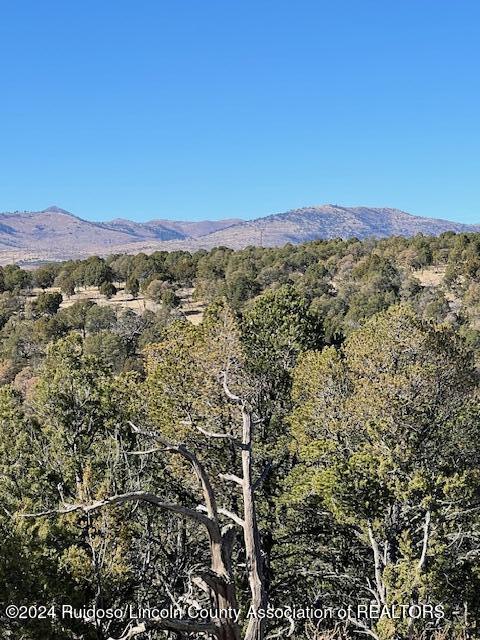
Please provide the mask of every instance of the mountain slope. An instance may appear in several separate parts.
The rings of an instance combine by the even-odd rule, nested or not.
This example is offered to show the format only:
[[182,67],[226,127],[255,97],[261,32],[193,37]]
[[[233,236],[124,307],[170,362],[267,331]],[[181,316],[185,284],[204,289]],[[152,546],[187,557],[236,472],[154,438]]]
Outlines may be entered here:
[[95,254],[151,252],[157,250],[187,250],[208,249],[219,245],[240,248],[250,245],[279,246],[289,242],[296,243],[318,239],[402,235],[409,236],[417,234],[436,235],[449,230],[456,232],[480,231],[480,225],[469,225],[431,218],[425,218],[390,208],[346,207],[328,204],[287,211],[246,222],[233,219],[214,221],[172,221],[160,219],[142,223],[121,219],[98,223],[84,220],[58,207],[53,207],[37,212],[0,213],[0,259],[2,263],[17,261],[60,260]]
[[16,260],[28,256],[41,258],[64,259],[68,257],[78,257],[93,253],[114,253],[117,247],[136,242],[149,242],[162,243],[174,240],[183,241],[226,228],[241,221],[234,219],[214,221],[182,222],[159,220],[142,223],[119,219],[108,222],[93,222],[82,219],[56,206],[52,206],[44,210],[33,212],[0,213],[0,251]]
[[121,230],[117,230],[101,223],[96,223],[83,220],[58,207],[50,207],[45,210],[37,212],[9,213],[0,213],[0,242],[3,247],[29,249],[55,250],[60,247],[64,250],[80,251],[88,250],[91,245],[109,247],[130,241],[132,236]]
[[[123,219],[115,219],[109,222],[104,223],[107,228],[121,230],[134,235],[143,240],[150,238],[165,240],[187,238],[197,238],[240,223],[244,221],[237,219],[227,219],[215,221],[203,220],[205,221],[186,221],[154,220],[143,223],[138,223]],[[164,237],[168,234],[172,237]]]
[[437,219],[415,216],[396,209],[384,208],[353,207],[349,208],[329,204],[293,210],[242,223],[211,234],[201,239],[201,246],[211,246],[224,245],[236,248],[252,245],[277,246],[288,242],[297,243],[323,238],[374,237],[387,237],[393,235],[411,236],[420,233],[427,235],[437,235],[445,231],[480,231],[480,225],[469,225]]

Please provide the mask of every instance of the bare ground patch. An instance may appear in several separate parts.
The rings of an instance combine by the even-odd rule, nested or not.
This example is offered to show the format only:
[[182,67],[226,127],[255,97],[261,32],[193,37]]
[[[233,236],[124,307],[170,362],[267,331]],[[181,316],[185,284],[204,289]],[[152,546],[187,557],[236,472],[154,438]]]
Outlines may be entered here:
[[427,287],[434,287],[438,286],[443,282],[445,275],[446,268],[442,266],[443,267],[428,267],[420,270],[414,271],[412,275],[419,281],[422,286]]
[[[100,293],[97,287],[91,287],[83,288],[68,299],[65,295],[60,307],[67,308],[71,306],[76,302],[89,300],[101,306],[108,306],[117,309],[123,308],[131,310],[140,315],[146,310],[156,312],[160,310],[162,306],[155,302],[147,299],[141,294],[134,298],[124,290],[125,283],[116,283],[117,289],[117,294],[109,299]],[[180,298],[181,302],[179,308],[190,322],[197,325],[202,321],[204,308],[204,304],[200,301],[193,300],[194,288],[181,288],[176,291],[176,295]],[[31,291],[34,297],[40,294],[43,290],[35,288]],[[60,292],[59,287],[50,287],[46,292]]]

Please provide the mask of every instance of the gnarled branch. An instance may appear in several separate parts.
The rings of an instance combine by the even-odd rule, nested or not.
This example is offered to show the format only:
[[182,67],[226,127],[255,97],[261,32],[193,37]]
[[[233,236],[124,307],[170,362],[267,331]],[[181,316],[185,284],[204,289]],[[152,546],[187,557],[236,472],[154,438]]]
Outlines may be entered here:
[[89,513],[97,511],[103,507],[123,504],[129,502],[146,502],[164,510],[196,520],[206,526],[209,531],[216,525],[209,516],[204,514],[198,510],[189,508],[178,504],[165,502],[158,496],[150,492],[138,491],[134,491],[128,493],[115,495],[104,499],[95,501],[89,504],[64,504],[64,506],[59,508],[36,513],[31,513],[23,514],[23,517],[41,517],[41,516],[66,514],[78,511]]
[[218,522],[218,515],[216,501],[209,477],[205,469],[197,457],[182,444],[175,445],[158,433],[140,429],[132,422],[129,423],[135,433],[154,439],[164,445],[165,451],[180,455],[185,459],[190,462],[202,486],[203,493],[208,515],[213,521]]

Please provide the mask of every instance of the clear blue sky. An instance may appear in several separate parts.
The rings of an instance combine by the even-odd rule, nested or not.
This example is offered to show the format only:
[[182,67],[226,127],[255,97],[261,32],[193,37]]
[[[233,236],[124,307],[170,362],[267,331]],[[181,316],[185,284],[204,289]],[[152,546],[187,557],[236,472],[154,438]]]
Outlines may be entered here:
[[399,207],[417,214],[480,222],[480,6],[479,0],[217,0],[41,0],[13,0],[3,3],[0,18],[0,210],[37,210],[54,203],[88,219],[106,219],[119,216],[144,220],[155,217],[185,218],[254,217],[299,206],[329,202]]

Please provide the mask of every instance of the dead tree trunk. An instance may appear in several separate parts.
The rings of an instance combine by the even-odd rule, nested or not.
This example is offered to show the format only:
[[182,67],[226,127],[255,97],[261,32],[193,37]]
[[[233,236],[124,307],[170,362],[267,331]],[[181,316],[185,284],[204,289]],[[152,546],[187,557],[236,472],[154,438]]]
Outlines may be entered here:
[[253,614],[249,620],[244,640],[263,640],[265,632],[264,618],[258,618],[256,614],[261,609],[266,608],[267,600],[265,585],[265,576],[254,496],[254,491],[252,474],[253,462],[252,448],[253,444],[252,427],[252,417],[250,412],[242,405],[243,432],[242,437],[242,467],[243,473],[242,486],[244,506],[244,539],[247,559],[248,575],[252,598],[251,603],[251,610]]
[[[214,491],[209,476],[200,460],[184,446],[172,444],[157,434],[148,433],[163,444],[165,450],[171,453],[180,455],[190,463],[201,485],[205,505],[201,508],[206,512],[208,520],[207,528],[210,550],[210,570],[202,572],[197,577],[196,584],[209,595],[214,609],[219,610],[237,609],[237,603],[235,587],[231,563],[232,541],[231,527],[221,528],[219,520],[219,511]],[[216,629],[215,636],[220,640],[240,640],[240,631],[235,621],[228,616],[220,616],[214,622]],[[133,428],[139,433],[145,433],[135,427]]]
[[[226,481],[235,483],[241,487],[243,502],[243,518],[217,505],[216,497],[207,472],[195,454],[183,445],[171,443],[157,433],[143,430],[130,423],[135,433],[145,436],[158,442],[160,447],[144,452],[150,454],[157,450],[180,456],[190,463],[201,485],[204,503],[192,509],[179,504],[164,502],[161,497],[146,491],[135,491],[110,497],[87,504],[67,504],[63,501],[60,509],[34,514],[24,514],[37,517],[60,513],[65,514],[80,510],[88,514],[109,506],[120,505],[129,502],[144,502],[164,510],[196,521],[204,526],[208,534],[210,557],[210,567],[198,572],[192,579],[193,583],[210,597],[213,607],[217,610],[238,610],[232,565],[233,527],[229,525],[222,528],[219,515],[229,518],[241,529],[246,553],[248,578],[251,593],[250,614],[243,640],[265,640],[265,620],[258,613],[267,606],[264,565],[255,503],[253,475],[253,436],[254,422],[251,410],[246,401],[230,392],[224,377],[224,388],[228,398],[237,403],[241,409],[242,423],[242,435],[240,440],[228,434],[215,433],[196,427],[204,435],[211,438],[227,438],[241,448],[242,476],[230,475],[220,476]],[[219,615],[208,621],[186,620],[139,620],[136,626],[129,625],[120,640],[128,640],[154,629],[199,634],[209,634],[217,640],[241,640],[240,628],[231,616]]]
[[248,579],[251,593],[250,614],[244,640],[263,640],[265,633],[265,621],[264,616],[258,617],[259,610],[266,608],[268,603],[265,582],[265,575],[260,536],[258,525],[254,492],[253,473],[253,434],[254,424],[252,413],[246,401],[230,391],[225,372],[223,382],[224,390],[228,398],[236,402],[241,406],[242,420],[242,437],[241,441],[242,477],[238,478],[231,475],[229,479],[236,481],[242,487],[243,503],[243,521],[242,526],[247,562]]

